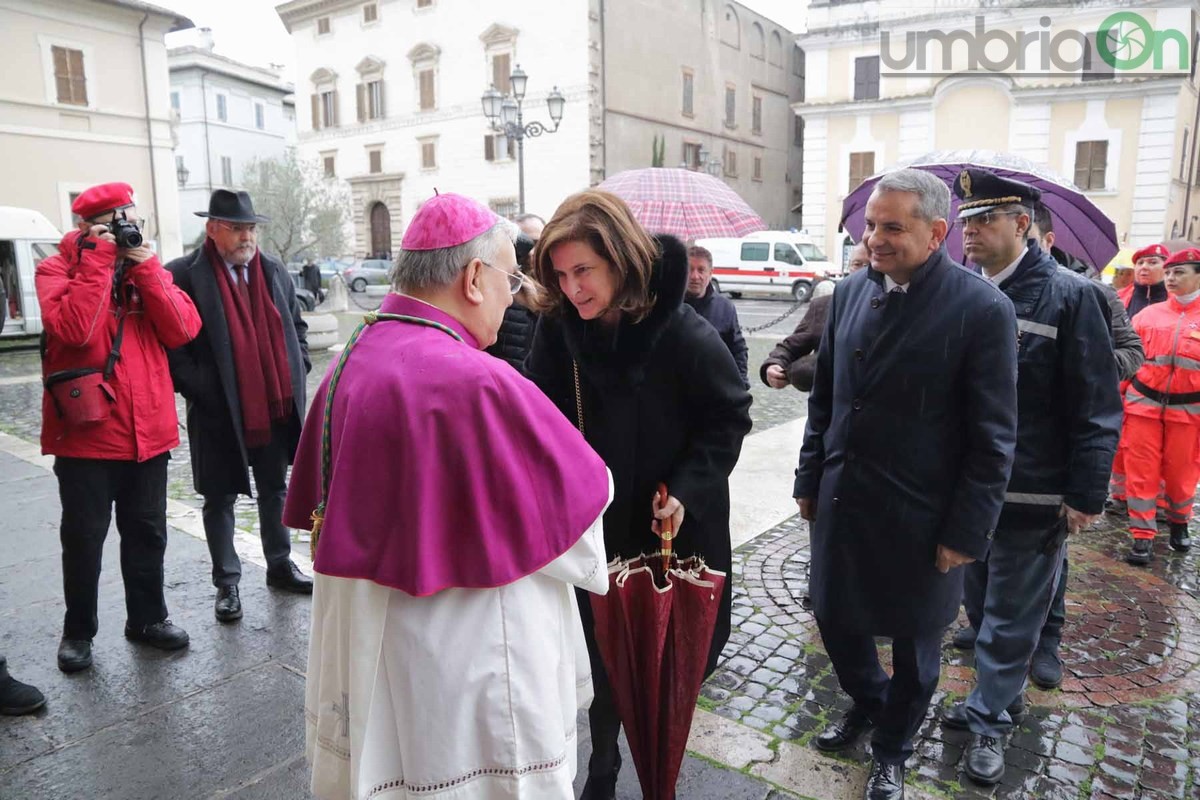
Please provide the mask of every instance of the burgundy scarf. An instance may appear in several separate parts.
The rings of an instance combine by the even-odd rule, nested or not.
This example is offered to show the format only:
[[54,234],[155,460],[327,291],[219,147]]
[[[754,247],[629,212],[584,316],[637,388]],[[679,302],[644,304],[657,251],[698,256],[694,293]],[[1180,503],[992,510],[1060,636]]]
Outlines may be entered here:
[[265,446],[271,439],[271,422],[288,418],[293,406],[291,380],[281,316],[272,299],[266,283],[258,250],[247,266],[250,303],[248,308],[244,297],[211,238],[207,238],[204,247],[216,275],[228,326],[238,384],[245,444],[248,449]]

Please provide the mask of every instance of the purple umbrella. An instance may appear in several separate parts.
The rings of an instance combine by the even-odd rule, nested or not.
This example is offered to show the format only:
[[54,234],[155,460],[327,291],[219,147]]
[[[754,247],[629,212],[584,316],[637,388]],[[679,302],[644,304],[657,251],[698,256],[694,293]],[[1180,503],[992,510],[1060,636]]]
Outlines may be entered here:
[[[1074,185],[1046,167],[1008,153],[985,150],[953,150],[928,153],[896,168],[911,167],[930,172],[940,178],[950,187],[963,169],[968,167],[985,168],[1001,176],[1029,183],[1042,192],[1042,200],[1052,215],[1055,235],[1055,246],[1089,264],[1101,269],[1119,252],[1119,246],[1114,223]],[[865,226],[864,217],[866,203],[875,185],[886,172],[867,179],[851,192],[843,202],[841,225],[857,240],[861,240]],[[957,261],[962,261],[962,244],[961,229],[952,229],[946,242],[950,255]],[[951,195],[951,221],[957,216],[958,200]]]

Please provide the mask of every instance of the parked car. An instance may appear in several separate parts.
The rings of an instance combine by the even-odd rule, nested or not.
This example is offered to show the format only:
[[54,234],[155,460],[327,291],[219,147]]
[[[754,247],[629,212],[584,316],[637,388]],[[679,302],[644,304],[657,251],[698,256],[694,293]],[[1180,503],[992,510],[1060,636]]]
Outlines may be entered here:
[[342,276],[348,287],[355,292],[365,291],[367,284],[388,284],[390,281],[392,262],[384,259],[365,259],[345,268],[342,272]]
[[836,268],[807,234],[783,231],[762,231],[740,238],[719,238],[699,239],[694,243],[709,250],[713,257],[713,282],[715,289],[737,297],[744,291],[789,295],[795,302],[803,302],[811,295],[812,287],[819,281],[835,274]]

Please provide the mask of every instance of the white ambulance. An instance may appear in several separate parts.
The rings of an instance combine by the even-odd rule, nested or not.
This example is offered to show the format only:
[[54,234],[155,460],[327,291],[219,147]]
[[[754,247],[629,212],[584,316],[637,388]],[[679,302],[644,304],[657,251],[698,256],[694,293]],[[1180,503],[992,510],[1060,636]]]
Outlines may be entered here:
[[42,330],[42,321],[34,283],[34,273],[37,266],[43,259],[58,252],[58,244],[63,236],[46,217],[36,211],[20,208],[0,206],[0,303],[5,303],[3,324],[0,335],[6,338],[38,335]]
[[807,300],[815,283],[838,274],[836,269],[808,234],[791,231],[762,231],[739,238],[713,238],[696,240],[694,244],[710,251],[713,256],[713,283],[716,289],[737,298],[743,292],[759,292],[789,296],[798,303]]

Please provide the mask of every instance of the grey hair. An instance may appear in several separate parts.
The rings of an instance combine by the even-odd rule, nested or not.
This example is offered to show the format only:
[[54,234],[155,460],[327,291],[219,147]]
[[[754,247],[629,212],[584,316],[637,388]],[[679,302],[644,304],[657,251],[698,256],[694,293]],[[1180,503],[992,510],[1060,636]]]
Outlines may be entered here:
[[916,212],[921,219],[931,223],[939,219],[948,219],[950,214],[950,192],[944,181],[930,173],[922,170],[906,168],[888,173],[877,182],[873,191],[878,192],[907,192],[917,195],[918,201]]
[[467,242],[453,247],[431,250],[401,250],[392,269],[392,286],[395,291],[403,293],[415,291],[442,288],[453,283],[466,265],[476,258],[488,263],[494,261],[505,243],[511,244],[519,231],[514,224],[500,218],[495,225]]

